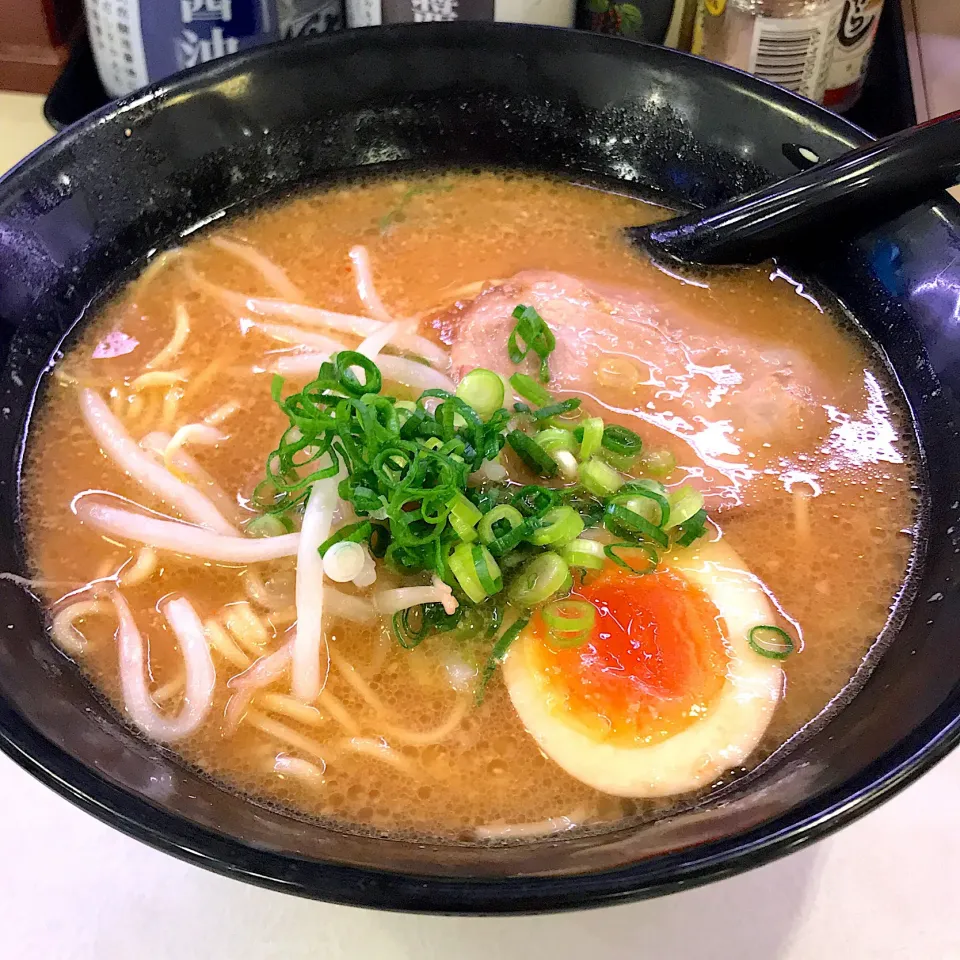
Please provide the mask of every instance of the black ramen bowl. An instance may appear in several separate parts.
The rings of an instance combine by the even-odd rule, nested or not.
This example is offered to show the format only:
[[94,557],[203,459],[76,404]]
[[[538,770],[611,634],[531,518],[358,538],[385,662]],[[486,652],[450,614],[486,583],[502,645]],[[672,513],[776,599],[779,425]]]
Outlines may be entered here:
[[[523,168],[614,181],[682,206],[705,206],[794,171],[798,144],[827,159],[867,140],[865,133],[809,102],[742,74],[667,50],[608,37],[525,27],[447,24],[364,31],[257,50],[206,66],[108,107],[63,132],[0,181],[0,450],[0,570],[22,571],[19,479],[30,412],[59,346],[96,299],[123,281],[152,250],[172,244],[221,214],[297,189],[367,172],[430,167]],[[229,792],[129,730],[47,640],[40,606],[10,583],[0,581],[0,747],[35,776],[83,808],[134,837],[218,872],[273,888],[332,901],[401,910],[470,913],[559,910],[650,896],[742,871],[817,839],[875,807],[944,756],[960,735],[960,470],[957,391],[960,385],[960,217],[946,195],[856,242],[840,245],[825,235],[818,254],[796,265],[835,293],[885,353],[907,397],[925,465],[925,543],[887,632],[889,645],[857,697],[792,750],[715,799],[657,822],[592,835],[496,848],[424,843],[349,834],[273,810]]]

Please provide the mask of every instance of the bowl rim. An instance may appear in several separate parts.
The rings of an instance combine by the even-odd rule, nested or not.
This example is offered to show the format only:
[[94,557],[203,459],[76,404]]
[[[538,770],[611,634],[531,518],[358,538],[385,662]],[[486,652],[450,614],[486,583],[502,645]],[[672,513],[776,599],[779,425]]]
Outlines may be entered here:
[[[766,863],[811,844],[874,809],[930,769],[960,743],[960,693],[954,691],[912,733],[859,774],[784,815],[707,844],[691,846],[602,872],[486,878],[400,872],[268,851],[196,823],[131,792],[71,756],[22,717],[4,698],[0,697],[0,750],[35,778],[84,811],[136,840],[219,874],[274,890],[336,903],[406,912],[467,915],[557,912],[650,898],[730,876]],[[7,190],[49,156],[67,148],[91,127],[113,122],[138,109],[211,84],[283,51],[306,47],[349,44],[372,31],[412,43],[438,32],[459,33],[466,44],[475,35],[528,33],[533,44],[538,34],[568,34],[571,45],[639,52],[665,62],[697,60],[697,69],[722,77],[737,74],[739,83],[771,97],[855,147],[873,138],[856,125],[799,96],[743,72],[662,47],[621,37],[530,25],[475,22],[386,26],[261,45],[169,77],[102,107],[54,135],[0,177],[0,192]]]

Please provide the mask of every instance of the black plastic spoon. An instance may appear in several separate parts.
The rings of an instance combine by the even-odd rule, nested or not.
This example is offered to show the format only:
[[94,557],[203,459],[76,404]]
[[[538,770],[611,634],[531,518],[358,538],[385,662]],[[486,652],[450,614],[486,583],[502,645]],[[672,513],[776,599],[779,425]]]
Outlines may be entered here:
[[960,182],[960,111],[877,141],[717,207],[643,227],[627,228],[628,236],[656,258],[672,258],[687,262],[712,265],[754,263],[785,252],[799,253],[813,245],[859,234],[897,217],[946,188]]

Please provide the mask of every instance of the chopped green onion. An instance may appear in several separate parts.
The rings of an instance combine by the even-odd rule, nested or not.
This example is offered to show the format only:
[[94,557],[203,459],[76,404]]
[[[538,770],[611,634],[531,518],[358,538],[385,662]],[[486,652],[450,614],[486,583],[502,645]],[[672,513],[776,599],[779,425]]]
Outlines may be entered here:
[[579,429],[580,433],[579,439],[580,443],[580,460],[584,462],[589,460],[600,451],[604,428],[604,423],[601,417],[593,417],[585,419]]
[[670,512],[668,521],[661,524],[664,529],[670,529],[688,521],[704,507],[704,499],[702,493],[690,486],[683,486],[670,495]]
[[596,526],[602,522],[605,503],[587,492],[576,490],[565,491],[563,495],[563,501],[574,508],[580,516],[586,527]]
[[489,544],[498,538],[496,525],[506,523],[509,531],[523,523],[524,517],[517,508],[507,504],[501,504],[494,507],[480,519],[478,530],[480,538],[484,543]]
[[680,546],[685,547],[689,546],[706,532],[707,515],[706,510],[702,509],[677,528],[674,533],[679,535],[676,539],[676,543]]
[[282,518],[276,514],[266,513],[251,520],[244,528],[246,533],[253,537],[269,537],[282,535],[291,532]]
[[487,548],[478,544],[461,543],[453,550],[447,561],[448,566],[465,594],[474,603],[479,603],[503,588],[499,567]]
[[[520,363],[531,350],[540,358],[539,376],[542,382],[549,382],[550,376],[547,359],[550,353],[555,349],[556,343],[555,337],[543,319],[533,307],[521,304],[514,309],[512,315],[517,322],[508,339],[508,355],[513,363]],[[523,348],[519,347],[522,341]]]
[[505,393],[503,382],[499,375],[487,369],[476,368],[465,375],[456,388],[456,396],[471,406],[484,421],[489,420],[497,410],[503,406]]
[[517,394],[540,407],[553,402],[553,395],[529,376],[522,373],[515,373],[509,377],[509,382]]
[[391,535],[390,537],[389,527],[382,523],[371,523],[371,533],[368,539],[368,546],[373,557],[380,559],[384,557],[389,546]]
[[486,689],[498,665],[503,661],[509,649],[529,623],[529,618],[521,618],[505,629],[496,642],[482,672],[475,697],[475,702],[477,706],[481,705],[485,696]]
[[564,633],[579,633],[591,631],[595,623],[596,617],[596,609],[593,604],[583,600],[571,599],[563,599],[549,603],[541,609],[541,615],[546,625],[551,632]]
[[368,520],[355,523],[348,524],[340,528],[317,548],[321,557],[325,555],[328,550],[337,543],[345,541],[350,542],[363,542],[369,539],[373,531],[373,526]]
[[622,475],[602,461],[593,459],[581,465],[580,478],[582,484],[590,493],[602,498],[615,493],[624,483]]
[[613,453],[632,456],[639,455],[642,449],[642,441],[638,434],[628,428],[618,425],[609,425],[604,428],[602,439],[602,446]]
[[565,400],[552,403],[537,409],[533,414],[535,420],[542,421],[557,416],[561,416],[578,409],[581,404],[581,400],[577,398],[570,398]]
[[795,644],[793,640],[784,630],[772,625],[757,625],[750,630],[748,636],[748,642],[751,648],[759,655],[769,659],[780,660],[786,659],[795,649]]
[[482,512],[470,501],[462,493],[458,493],[448,505],[450,509],[448,520],[451,526],[462,541],[471,542],[477,538],[476,526],[483,516]]
[[646,452],[641,455],[640,464],[644,471],[657,478],[664,479],[668,477],[676,467],[676,459],[670,451],[660,450],[661,451]]
[[524,519],[522,523],[488,543],[487,547],[494,556],[506,560],[506,556],[510,551],[514,551],[522,543],[529,540],[530,536],[538,529],[543,521],[538,517],[529,517]]
[[503,589],[503,581],[500,569],[495,559],[487,548],[479,544],[472,544],[471,553],[475,571],[487,596],[492,596]]
[[620,566],[638,575],[643,575],[654,572],[659,562],[659,558],[654,548],[649,544],[624,541],[604,546],[603,553],[610,559]]
[[[635,481],[629,481],[620,488],[616,497],[617,502],[624,503],[632,509],[661,528],[666,529],[672,519],[672,498],[668,498],[665,488],[657,481],[650,479],[644,479]],[[653,506],[652,512],[646,509],[647,505]]]
[[576,441],[570,432],[556,427],[551,427],[538,431],[532,439],[546,452],[552,456],[559,451],[574,453],[577,448]]
[[512,430],[506,436],[507,442],[514,451],[531,471],[547,478],[555,477],[559,469],[556,461],[548,454],[530,437],[518,430]]
[[447,614],[440,603],[435,602],[415,606],[396,612],[392,619],[393,632],[399,644],[406,649],[413,649],[431,634],[444,633],[456,629],[461,625],[465,608],[461,605],[453,614]]
[[592,570],[601,569],[604,565],[605,547],[597,541],[585,539],[575,539],[563,545],[559,552],[561,556],[571,568],[582,568]]
[[617,502],[610,502],[605,509],[604,523],[608,530],[618,536],[632,536],[637,539],[645,538],[654,541],[664,547],[669,547],[669,538],[658,526],[625,505]]
[[523,487],[511,497],[511,504],[527,517],[538,516],[542,515],[561,502],[561,497],[558,492],[549,488],[532,485],[528,485]]
[[600,452],[599,456],[609,465],[622,472],[629,473],[634,471],[636,465],[637,457],[630,455],[618,454],[603,448]]
[[528,608],[538,605],[562,590],[570,580],[570,574],[568,566],[560,556],[552,552],[545,552],[526,562],[515,576],[508,590],[508,599],[515,605]]
[[[382,379],[380,371],[375,362],[366,356],[355,351],[347,350],[342,350],[331,357],[340,386],[348,394],[357,397],[367,394],[378,394],[382,385]],[[354,372],[354,368],[360,368],[364,373],[365,377],[362,383]]]
[[547,642],[555,649],[566,649],[578,647],[591,640],[596,617],[596,608],[586,601],[567,599],[552,602],[542,609],[541,614],[548,629]]
[[559,450],[552,454],[558,465],[560,474],[565,480],[572,481],[576,481],[579,477],[579,464],[573,453],[565,450]]
[[571,506],[560,506],[552,509],[543,516],[543,525],[532,534],[529,541],[538,546],[560,545],[575,539],[583,532],[584,524],[577,512]]
[[[398,642],[403,648],[408,650],[416,648],[426,637],[429,631],[429,625],[423,610],[423,604],[418,606],[397,611],[392,618],[392,628]],[[411,617],[415,617],[419,614],[419,623],[411,624]]]
[[548,630],[547,641],[552,648],[557,649],[566,649],[579,647],[591,640],[591,631],[584,631],[568,633],[562,633]]

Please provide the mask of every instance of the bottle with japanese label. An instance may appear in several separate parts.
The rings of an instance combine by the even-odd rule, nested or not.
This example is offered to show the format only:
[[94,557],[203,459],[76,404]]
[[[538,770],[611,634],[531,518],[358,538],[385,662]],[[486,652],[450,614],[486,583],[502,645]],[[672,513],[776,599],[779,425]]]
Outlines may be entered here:
[[464,20],[483,20],[526,23],[570,27],[574,24],[576,0],[346,0],[347,25],[352,28],[400,23],[419,23]]
[[84,0],[89,37],[100,77],[107,92],[114,97],[121,96],[178,71],[269,41],[323,33],[343,27],[342,0]]
[[817,101],[823,100],[835,40],[845,0],[700,0],[693,44],[693,52],[747,71]]
[[834,110],[843,111],[853,107],[861,94],[875,40],[884,0],[845,0],[834,48],[824,99],[824,104]]

